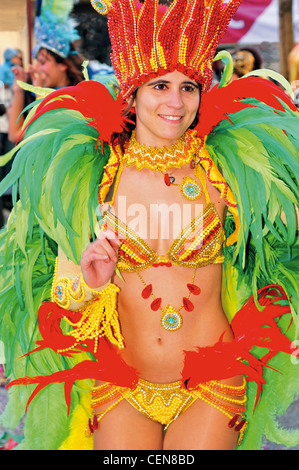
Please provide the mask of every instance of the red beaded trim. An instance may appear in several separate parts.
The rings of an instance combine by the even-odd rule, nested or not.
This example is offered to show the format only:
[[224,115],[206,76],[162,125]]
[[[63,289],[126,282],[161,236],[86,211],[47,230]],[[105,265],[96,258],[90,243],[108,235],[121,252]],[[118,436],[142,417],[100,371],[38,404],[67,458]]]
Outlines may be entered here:
[[213,167],[213,163],[211,159],[211,158],[204,157],[200,156],[200,161],[201,163],[206,162],[208,163],[208,167],[206,170],[206,174],[209,181],[212,185],[218,187],[222,187],[221,193],[225,201],[228,206],[237,208],[238,207],[237,203],[233,203],[228,196],[230,191],[230,189],[227,183],[224,179],[222,180],[216,180],[211,177],[211,175]]
[[120,158],[118,153],[111,150],[111,152],[109,160],[106,166],[105,165],[104,173],[102,179],[102,180],[99,186],[98,197],[98,201],[100,206],[104,204],[106,196],[114,180],[116,172],[119,167],[120,163]]

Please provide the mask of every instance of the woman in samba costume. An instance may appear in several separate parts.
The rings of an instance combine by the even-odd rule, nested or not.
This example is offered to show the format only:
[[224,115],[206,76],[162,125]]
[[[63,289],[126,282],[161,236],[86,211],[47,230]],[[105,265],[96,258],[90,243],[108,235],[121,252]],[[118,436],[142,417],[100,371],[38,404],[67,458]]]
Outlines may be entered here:
[[[123,143],[123,148],[116,146],[113,158],[119,161],[114,189],[103,183],[98,200],[104,208],[108,188],[113,191],[113,212],[105,212],[103,229],[96,240],[88,246],[81,259],[81,268],[84,280],[90,288],[96,289],[111,282],[119,290],[118,310],[124,347],[121,356],[127,364],[136,369],[140,381],[133,391],[103,382],[93,390],[93,407],[96,419],[95,448],[100,449],[235,448],[238,436],[233,427],[228,428],[228,421],[239,413],[236,426],[244,420],[245,387],[241,376],[206,386],[204,390],[192,393],[182,390],[181,373],[184,361],[183,351],[198,345],[205,346],[215,343],[224,331],[224,341],[231,341],[233,336],[221,306],[221,250],[224,239],[223,221],[226,205],[219,192],[206,178],[197,165],[198,155],[203,143],[189,128],[197,123],[202,88],[208,86],[206,77],[196,80],[175,69],[166,73],[168,67],[150,76],[151,69],[146,70],[145,77],[132,76],[126,67],[119,70],[123,96],[137,117],[133,136]],[[184,204],[189,203],[193,216],[181,233],[170,229],[169,238],[162,235],[166,228],[159,225],[159,213],[152,214],[154,195],[158,195],[157,201],[168,208],[176,206],[178,212],[173,218],[180,216]],[[144,238],[124,224],[121,205],[124,198],[129,211],[137,201],[143,207],[145,216],[140,225]],[[59,258],[57,280],[64,276],[66,265]],[[173,11],[180,16],[187,5],[179,1]],[[126,72],[130,82],[139,80],[138,89],[123,80]],[[129,30],[130,25],[120,23],[112,33],[118,35],[121,26]],[[121,52],[116,49],[116,40],[111,39],[117,61]],[[195,217],[196,203],[204,207],[203,212]],[[115,272],[116,263],[124,278],[124,282]],[[169,218],[162,215],[162,223],[170,224]],[[164,439],[162,431],[165,425],[168,429]],[[169,50],[157,52],[165,57]],[[176,64],[177,57],[171,57],[171,61]],[[169,35],[168,25],[163,34]],[[146,41],[140,33],[139,41]],[[167,11],[160,8],[160,15]],[[108,174],[111,159],[106,168]],[[200,423],[210,423],[203,427]]]
[[[164,448],[234,448],[238,434],[227,426],[227,414],[234,411],[234,406],[223,407],[224,414],[181,389],[180,377],[184,358],[183,351],[198,345],[204,346],[214,344],[225,331],[224,341],[231,341],[233,337],[221,306],[221,249],[224,239],[223,222],[226,205],[210,182],[202,191],[197,168],[190,168],[201,144],[193,141],[195,133],[185,134],[196,118],[200,100],[199,84],[182,73],[175,71],[149,81],[139,87],[133,104],[136,114],[136,131],[124,153],[117,154],[124,163],[113,199],[113,211],[104,215],[104,228],[97,240],[88,246],[81,259],[81,267],[84,279],[90,287],[95,288],[106,284],[110,279],[120,289],[118,310],[125,347],[121,355],[126,363],[138,370],[138,376],[148,382],[140,385],[143,393],[147,393],[150,401],[157,392],[162,395],[154,406],[143,406],[137,391],[104,416],[95,437],[97,448],[118,448],[122,446],[141,449],[162,449],[162,425],[169,425],[176,416],[176,421],[169,427],[164,440]],[[140,220],[141,236],[132,229],[124,224],[121,215],[124,198],[129,211],[137,202],[143,206],[145,218]],[[95,389],[95,410],[99,415],[116,401],[101,405],[108,391],[117,395],[117,390],[103,386]],[[188,202],[192,217],[180,233],[181,218]],[[116,262],[123,274],[125,283],[114,273]],[[235,413],[244,411],[244,393],[241,389],[241,404]],[[231,385],[242,385],[242,380],[238,378],[227,381]],[[153,210],[155,200],[157,201],[164,214]],[[196,204],[201,204],[203,212],[195,216]],[[213,429],[207,432],[208,427],[194,424],[209,422]],[[169,210],[176,210],[172,228]],[[234,391],[227,388],[225,392],[232,399]],[[165,227],[165,223],[170,237],[165,237]],[[120,428],[115,424],[120,421],[124,424]],[[181,413],[193,403],[189,411]],[[213,392],[206,389],[207,397]],[[172,178],[172,183],[168,184],[168,178]],[[215,425],[220,432],[214,432]],[[166,405],[171,398],[171,406]],[[169,176],[168,171],[176,176]]]
[[[269,359],[275,368],[277,358],[286,357],[281,387],[288,390],[287,406],[297,390],[290,355],[293,351],[291,340],[284,334],[291,320],[290,294],[296,303],[296,282],[291,274],[296,234],[295,197],[295,177],[298,160],[294,130],[298,115],[291,101],[274,85],[261,79],[247,78],[208,92],[212,79],[212,61],[217,46],[240,1],[176,1],[168,8],[149,0],[142,4],[128,0],[114,0],[110,6],[91,2],[101,12],[106,7],[113,52],[113,64],[121,86],[121,93],[115,102],[98,84],[88,82],[52,94],[40,103],[24,130],[20,153],[26,151],[46,125],[53,149],[44,167],[46,178],[41,179],[32,155],[30,163],[33,172],[27,172],[20,194],[22,205],[16,214],[24,218],[26,210],[36,221],[44,246],[35,259],[46,259],[50,278],[53,255],[57,255],[49,303],[45,288],[39,299],[39,330],[43,338],[29,357],[38,375],[28,374],[11,382],[10,386],[20,384],[38,384],[29,399],[33,408],[42,405],[37,401],[48,384],[65,382],[65,396],[71,419],[71,433],[64,429],[59,448],[90,448],[93,434],[95,449],[232,449],[238,444],[258,447],[264,429],[260,429],[258,398],[265,382],[263,373]],[[177,231],[175,224],[166,238],[152,210],[154,202],[192,214]],[[45,359],[40,366],[36,357],[47,352],[50,348],[65,360],[55,372],[46,376]],[[128,220],[122,206],[124,199],[128,209],[138,203],[146,215],[138,229]],[[249,383],[249,414],[255,408],[256,428],[251,422],[246,433],[246,387],[243,375]],[[90,404],[82,379],[95,379]],[[121,120],[122,100],[127,101],[131,113],[126,123]],[[82,428],[89,412],[87,442],[82,439]],[[287,259],[281,247],[292,246],[292,255]],[[29,183],[38,183],[37,194],[30,193]],[[81,394],[72,387],[74,380],[80,380]],[[284,209],[286,224],[277,215]],[[95,212],[100,215],[101,231],[95,218]],[[99,180],[98,201],[93,197]],[[277,148],[282,152],[284,161],[276,156]],[[22,354],[30,351],[31,338]],[[55,240],[58,251],[51,247],[51,239]],[[60,112],[64,123],[57,122]]]

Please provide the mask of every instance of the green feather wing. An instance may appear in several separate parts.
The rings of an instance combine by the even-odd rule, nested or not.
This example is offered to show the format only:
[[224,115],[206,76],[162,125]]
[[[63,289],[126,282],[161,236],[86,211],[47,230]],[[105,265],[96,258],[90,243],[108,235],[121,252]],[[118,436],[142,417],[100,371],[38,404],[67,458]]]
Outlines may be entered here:
[[[243,110],[237,113],[229,115],[229,121],[224,119],[207,139],[207,147],[215,163],[222,168],[223,174],[237,200],[241,224],[238,240],[234,248],[234,257],[242,269],[246,268],[248,243],[252,243],[254,247],[264,273],[267,274],[267,264],[265,256],[265,241],[268,234],[272,233],[278,240],[283,241],[290,247],[295,241],[297,236],[296,214],[295,206],[298,202],[298,191],[299,159],[298,154],[299,142],[295,130],[298,125],[298,114],[286,108],[285,115],[279,116],[269,107],[255,101],[256,107]],[[282,212],[287,220],[283,223],[280,216]]]
[[[50,298],[55,262],[59,244],[71,260],[78,264],[82,253],[89,241],[97,221],[96,215],[98,186],[110,154],[109,146],[104,143],[102,152],[100,142],[96,150],[98,134],[78,111],[66,110],[51,110],[33,122],[29,127],[22,142],[2,160],[3,164],[15,154],[11,172],[0,184],[0,193],[13,185],[15,194],[19,192],[19,198],[11,214],[7,225],[0,233],[0,263],[1,267],[0,286],[0,334],[5,349],[6,373],[9,378],[50,374],[56,371],[72,367],[81,357],[65,358],[47,349],[20,359],[20,357],[36,347],[35,341],[40,338],[37,319],[37,311],[42,302]],[[53,385],[42,391],[34,400],[34,406],[28,408],[24,430],[25,436],[21,449],[57,449],[67,436],[72,413],[68,416],[63,391],[60,385]],[[20,386],[9,391],[10,400],[0,422],[13,429],[24,415],[26,404],[32,390],[30,386]],[[80,400],[80,394],[75,387],[72,393],[72,410]]]
[[[256,100],[250,99],[244,101],[256,106],[228,115],[229,120],[222,120],[207,139],[207,147],[215,163],[219,166],[237,201],[240,219],[240,229],[237,242],[231,246],[226,246],[224,250],[225,257],[222,296],[224,309],[230,320],[251,294],[255,295],[258,289],[269,284],[280,284],[291,299],[292,325],[289,329],[291,318],[287,316],[278,322],[283,332],[292,340],[298,338],[299,330],[298,312],[299,302],[299,277],[298,273],[299,249],[296,210],[298,204],[299,150],[298,127],[298,113],[291,110],[284,105],[284,112],[275,110]],[[248,383],[247,417],[249,424],[240,450],[255,450],[261,448],[265,436],[269,441],[281,444],[289,448],[299,444],[299,430],[285,430],[278,422],[297,396],[299,387],[298,367],[289,355],[280,353],[268,364],[279,372],[267,368],[264,375],[267,383],[264,387],[261,400],[254,412],[253,408],[257,389],[253,383]],[[235,227],[232,217],[227,216],[225,229],[227,236],[234,231]],[[258,358],[265,353],[256,349],[255,353]]]
[[32,221],[36,218],[47,235],[58,243],[72,261],[78,263],[82,253],[89,241],[96,222],[95,212],[98,204],[97,199],[98,185],[110,154],[110,149],[107,144],[103,144],[103,153],[101,153],[101,144],[95,151],[98,135],[97,131],[87,124],[80,114],[72,111],[61,110],[48,112],[30,125],[25,141],[16,154],[11,171],[6,180],[1,183],[0,190],[5,191],[11,184],[18,186],[21,206],[26,208],[27,219],[26,224],[27,232],[22,229],[23,239],[32,229]]

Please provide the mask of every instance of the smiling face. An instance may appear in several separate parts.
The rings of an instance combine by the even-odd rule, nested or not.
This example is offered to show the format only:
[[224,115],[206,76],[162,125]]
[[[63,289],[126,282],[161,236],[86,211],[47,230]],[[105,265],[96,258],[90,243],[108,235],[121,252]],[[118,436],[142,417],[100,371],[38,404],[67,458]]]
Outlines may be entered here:
[[42,48],[39,52],[37,58],[37,67],[44,80],[44,86],[54,88],[58,88],[64,86],[68,84],[67,72],[67,68],[66,64],[56,62],[55,58],[46,49]]
[[136,138],[138,142],[147,146],[154,146],[156,147],[169,146],[176,142],[186,131],[192,124],[196,116],[200,102],[200,89],[197,83],[178,71],[174,71],[146,82],[139,88],[133,103],[136,114]]

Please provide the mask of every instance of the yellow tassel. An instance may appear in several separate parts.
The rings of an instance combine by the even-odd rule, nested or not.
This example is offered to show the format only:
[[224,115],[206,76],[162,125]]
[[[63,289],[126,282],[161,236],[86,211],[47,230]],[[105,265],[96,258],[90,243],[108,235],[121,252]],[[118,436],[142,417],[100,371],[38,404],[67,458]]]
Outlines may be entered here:
[[[99,292],[98,298],[87,304],[85,308],[81,311],[82,315],[81,319],[75,324],[65,317],[65,320],[75,329],[68,334],[76,339],[76,344],[85,343],[83,342],[87,339],[95,340],[94,351],[96,354],[98,343],[98,339],[103,336],[104,336],[113,344],[120,348],[124,348],[123,338],[121,334],[118,317],[118,313],[116,308],[117,304],[117,295],[119,291],[118,287],[111,283],[106,288]],[[72,348],[76,346],[75,344]]]

